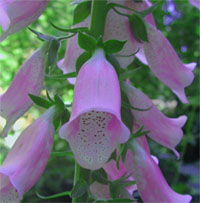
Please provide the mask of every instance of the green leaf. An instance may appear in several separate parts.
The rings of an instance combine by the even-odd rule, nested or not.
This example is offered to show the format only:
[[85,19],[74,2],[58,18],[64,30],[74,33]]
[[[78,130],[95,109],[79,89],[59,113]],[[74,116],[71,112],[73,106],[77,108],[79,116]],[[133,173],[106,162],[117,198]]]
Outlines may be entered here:
[[64,192],[52,195],[48,196],[43,196],[36,192],[36,194],[39,198],[44,199],[52,199],[65,196],[70,196],[71,195],[71,191],[66,191],[68,192]]
[[52,106],[52,103],[51,103],[47,100],[41,97],[35,95],[29,94],[28,94],[32,101],[39,106],[40,106],[47,109]]
[[140,15],[136,14],[132,14],[129,18],[129,22],[131,27],[134,34],[134,35],[138,41],[144,41],[148,42],[148,38],[147,29],[145,23],[143,19]]
[[134,133],[132,134],[131,135],[129,140],[128,143],[130,143],[133,139],[138,138],[142,136],[148,135],[147,134],[151,131],[141,131],[145,128],[144,127],[143,125],[141,128]]
[[43,41],[51,41],[49,40],[53,39],[53,37],[48,35],[46,35],[35,30],[29,27],[28,29],[35,34],[36,34],[39,39]]
[[55,132],[59,126],[61,121],[59,120],[61,119],[54,119],[53,124],[54,124]]
[[104,169],[100,168],[102,169],[96,170],[95,169],[92,173],[92,182],[96,181],[102,184],[107,184],[111,181],[108,180],[106,172],[105,173]]
[[70,73],[58,75],[48,75],[44,76],[47,77],[49,79],[61,80],[69,78],[73,78],[77,77],[77,76],[76,72],[72,72]]
[[65,108],[63,114],[61,118],[61,121],[62,125],[67,122],[68,122],[70,117],[70,113],[67,108]]
[[109,40],[105,42],[103,46],[104,46],[104,49],[106,53],[110,54],[118,52],[122,50],[124,46],[127,41],[111,40]]
[[105,202],[112,203],[126,203],[133,202],[135,201],[131,199],[121,198],[114,198],[116,199],[108,200]]
[[159,3],[158,1],[157,3],[156,3],[147,9],[140,12],[140,16],[141,14],[143,18],[144,17],[150,14],[151,13],[158,7]]
[[50,46],[48,54],[48,65],[52,68],[51,72],[55,69],[57,62],[58,55],[58,51],[60,47],[60,43],[58,39],[53,39],[50,44]]
[[78,43],[81,48],[87,51],[93,52],[95,50],[97,42],[96,41],[93,37],[87,34],[83,34],[82,32],[79,32],[78,37]]
[[63,101],[60,96],[56,94],[54,97],[55,104],[60,108],[64,110],[65,108],[64,102]]
[[111,54],[106,54],[106,57],[108,61],[112,64],[115,69],[115,71],[116,71],[118,76],[120,76],[122,70],[123,72],[123,69],[121,68],[119,63],[115,57]]
[[88,185],[86,181],[82,179],[80,179],[73,188],[71,193],[71,197],[74,198],[78,198],[85,194],[88,190]]
[[50,25],[56,29],[61,31],[64,32],[78,33],[80,31],[85,32],[89,32],[88,27],[80,27],[65,29],[67,28],[61,28],[57,26],[50,21],[49,20]]
[[93,55],[89,52],[85,52],[81,54],[78,58],[76,62],[76,69],[77,75],[79,71],[84,63],[89,59],[91,59],[89,58]]
[[52,151],[51,156],[56,157],[62,157],[69,156],[73,156],[73,153],[71,152],[53,152]]
[[48,91],[46,89],[46,93],[48,100],[49,98],[49,102],[53,104],[54,103],[55,103],[51,97],[50,96]]
[[[130,109],[129,108],[125,108],[122,104],[121,107],[121,112],[122,120],[129,129],[131,133],[133,129],[133,117]],[[121,101],[124,101],[129,104],[129,101],[125,93],[123,92],[125,91],[121,91]]]
[[119,80],[120,82],[126,80],[128,78],[130,78],[134,76],[135,72],[135,70],[129,70],[131,71],[127,71],[121,74],[120,75]]
[[122,106],[127,109],[135,110],[140,111],[147,111],[151,109],[152,107],[151,105],[149,108],[143,109],[138,108],[134,107],[127,102],[122,101]]
[[76,6],[76,7],[73,14],[73,25],[77,24],[81,22],[87,18],[90,14],[91,10],[91,1],[84,1],[80,3]]

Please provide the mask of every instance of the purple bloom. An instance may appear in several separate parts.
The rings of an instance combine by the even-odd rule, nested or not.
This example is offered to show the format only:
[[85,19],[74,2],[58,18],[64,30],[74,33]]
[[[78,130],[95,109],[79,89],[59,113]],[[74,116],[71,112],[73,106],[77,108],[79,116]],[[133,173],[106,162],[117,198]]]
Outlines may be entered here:
[[73,152],[74,152],[76,159],[82,167],[90,169],[97,169],[103,166],[103,165],[109,158],[111,154],[119,143],[123,143],[127,141],[130,133],[127,127],[122,123],[120,111],[121,103],[121,99],[119,83],[117,75],[113,67],[106,59],[102,49],[98,49],[90,60],[85,63],[79,72],[75,86],[74,101],[70,121],[62,126],[60,130],[60,136],[68,141]]
[[2,166],[0,166],[0,180],[1,178],[0,193],[1,201],[6,202],[19,202],[22,198],[25,193],[36,183],[42,174],[46,166],[50,156],[53,145],[53,137],[55,132],[53,122],[53,118],[55,114],[55,108],[51,107],[46,113],[27,128],[26,128],[22,134],[17,140],[13,147],[9,152]]
[[6,119],[7,121],[6,125],[2,133],[1,132],[1,136],[5,137],[7,134],[10,128],[15,122],[18,118],[22,116],[33,104],[32,100],[29,98],[28,94],[30,93],[35,95],[39,95],[42,89],[44,79],[46,63],[46,56],[45,56],[47,48],[47,44],[44,44],[44,46],[36,51],[22,66],[18,73],[16,75],[12,83],[8,89],[0,98],[0,115]]
[[2,0],[0,3],[0,24],[5,32],[4,33],[0,38],[0,42],[7,38],[10,35],[17,32],[26,27],[36,20],[43,12],[46,8],[48,6],[49,0],[42,0],[38,1],[28,0]]

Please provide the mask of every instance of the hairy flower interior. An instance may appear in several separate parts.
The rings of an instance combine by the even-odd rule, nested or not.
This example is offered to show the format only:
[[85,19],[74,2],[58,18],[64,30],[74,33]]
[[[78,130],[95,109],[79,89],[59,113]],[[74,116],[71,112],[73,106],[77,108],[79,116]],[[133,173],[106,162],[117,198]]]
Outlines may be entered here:
[[107,161],[113,149],[111,146],[112,145],[111,140],[111,134],[108,130],[108,125],[111,120],[113,116],[109,113],[92,110],[92,111],[85,113],[80,116],[79,130],[78,130],[76,138],[74,139],[70,142],[72,149],[77,156],[78,154],[78,159],[82,166],[84,166],[87,168],[95,169],[101,167],[103,163]]

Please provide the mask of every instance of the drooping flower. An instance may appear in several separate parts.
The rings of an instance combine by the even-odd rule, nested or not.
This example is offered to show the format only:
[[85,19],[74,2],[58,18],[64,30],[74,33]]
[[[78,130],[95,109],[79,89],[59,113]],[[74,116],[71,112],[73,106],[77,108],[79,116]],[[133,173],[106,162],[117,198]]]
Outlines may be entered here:
[[150,132],[148,134],[152,139],[164,146],[174,151],[174,152],[179,158],[179,153],[174,148],[178,145],[182,138],[183,134],[183,132],[181,128],[183,127],[187,119],[185,115],[175,119],[176,118],[169,118],[164,115],[152,102],[147,96],[138,89],[128,84],[124,84],[124,89],[129,100],[130,104],[136,108],[142,109],[146,109],[151,108],[150,110],[144,111],[132,110],[132,114],[134,118],[136,123],[140,126],[144,126],[145,130],[149,130]]
[[133,155],[134,171],[134,178],[135,178],[139,193],[140,193],[141,197],[144,202],[171,202],[171,203],[175,202],[188,203],[191,201],[192,197],[189,195],[182,195],[177,193],[170,188],[165,179],[161,171],[153,159],[148,151],[144,150],[140,143],[135,140],[132,142],[134,157]]
[[92,58],[84,64],[79,73],[76,81],[74,95],[74,100],[71,117],[69,122],[63,125],[59,132],[60,136],[68,141],[73,152],[74,152],[76,159],[82,167],[90,169],[97,169],[103,166],[103,164],[107,161],[114,150],[117,144],[126,142],[128,140],[130,132],[126,126],[122,123],[120,111],[121,103],[121,99],[119,83],[117,75],[113,67],[106,59],[102,49],[97,49]]
[[[134,56],[127,57],[123,57],[123,56],[128,55],[130,55],[137,51],[138,47],[138,44],[132,32],[131,28],[129,24],[128,18],[127,18],[116,13],[111,9],[108,13],[107,15],[105,28],[104,37],[104,41],[114,39],[124,41],[122,40],[126,40],[128,41],[124,46],[122,50],[116,54],[116,56],[122,68],[125,68],[133,61],[134,57]],[[120,1],[117,3],[121,3],[122,5],[126,5],[128,1]],[[118,9],[118,10],[123,12],[127,12],[127,10],[119,8]],[[109,2],[115,2],[114,0],[110,0]]]
[[45,56],[47,49],[47,44],[45,44],[39,49],[24,63],[19,71],[15,77],[12,83],[8,89],[4,94],[0,96],[0,116],[4,117],[7,120],[6,125],[1,135],[3,137],[7,136],[7,134],[10,128],[20,116],[22,116],[33,104],[32,100],[28,97],[29,92],[30,94],[39,95],[42,89],[44,79],[46,63],[46,56]]
[[[69,39],[67,45],[65,55],[65,57],[58,62],[58,66],[63,72],[65,74],[69,73],[77,71],[76,70],[76,61],[80,55],[85,51],[79,47],[78,42],[78,35],[75,35],[75,36]],[[90,17],[89,17],[82,22],[74,26],[74,28],[79,27],[89,27],[90,19]],[[74,78],[68,78],[68,80],[71,84],[75,84],[76,79]]]
[[42,174],[46,166],[50,156],[53,145],[53,137],[55,132],[53,122],[54,117],[56,114],[56,110],[54,106],[53,106],[42,116],[27,128],[26,128],[22,134],[17,140],[13,147],[9,152],[5,160],[0,168],[0,177],[1,181],[0,188],[0,192],[1,202],[19,202],[22,198],[25,193],[36,183]]
[[43,12],[46,8],[48,6],[49,0],[42,0],[38,1],[28,0],[4,0],[0,2],[0,24],[5,32],[4,32],[2,36],[0,36],[0,42],[7,38],[10,35],[17,32],[26,27],[36,20]]
[[147,26],[149,42],[144,42],[143,44],[145,56],[152,71],[156,76],[161,81],[171,89],[179,98],[183,103],[188,103],[187,97],[186,97],[184,88],[190,85],[194,79],[194,75],[192,71],[195,68],[196,64],[192,62],[193,66],[188,67],[188,66],[183,64],[179,58],[177,54],[169,42],[159,30],[148,24],[148,26]]
[[189,0],[189,1],[191,4],[199,9],[200,9],[200,4],[199,0]]

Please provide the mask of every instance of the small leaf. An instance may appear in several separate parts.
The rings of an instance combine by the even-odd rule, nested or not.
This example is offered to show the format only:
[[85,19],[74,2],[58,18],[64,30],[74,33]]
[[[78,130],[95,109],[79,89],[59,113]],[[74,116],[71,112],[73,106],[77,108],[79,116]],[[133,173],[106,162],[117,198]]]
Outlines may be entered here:
[[140,111],[147,111],[151,109],[152,107],[153,106],[148,107],[150,108],[142,109],[134,107],[128,103],[127,103],[123,101],[122,102],[122,106],[127,109],[135,110]]
[[122,50],[124,46],[127,41],[111,40],[109,40],[105,42],[103,46],[104,46],[104,49],[106,53],[110,54],[118,52]]
[[51,156],[56,157],[62,157],[69,156],[73,156],[73,153],[71,152],[53,152],[52,151]]
[[43,41],[49,41],[54,37],[47,35],[43,34],[29,27],[28,29],[35,34],[36,34],[39,39]]
[[56,29],[61,31],[64,32],[78,33],[80,31],[85,32],[89,32],[88,27],[80,27],[65,29],[67,28],[61,28],[57,26],[50,21],[49,20],[50,25]]
[[135,70],[129,70],[131,71],[127,71],[121,74],[119,78],[119,80],[120,82],[126,80],[128,78],[132,78],[130,77],[134,76],[135,72]]
[[39,198],[44,199],[52,199],[65,196],[70,196],[71,195],[71,191],[66,191],[68,192],[64,192],[52,195],[48,196],[43,196],[38,193],[36,193]]
[[108,61],[112,64],[115,69],[115,71],[116,71],[118,76],[120,76],[120,75],[123,70],[120,66],[120,65],[116,58],[111,54],[106,54],[106,57]]
[[69,121],[70,117],[70,113],[67,108],[65,108],[62,116],[61,121],[62,125],[65,123]]
[[141,14],[143,18],[144,17],[150,14],[151,13],[158,7],[159,3],[158,1],[157,3],[156,3],[147,9],[140,12],[140,16]]
[[79,71],[84,63],[89,59],[90,59],[91,55],[91,53],[89,52],[85,52],[81,54],[78,58],[76,62],[76,69],[77,75]]
[[143,19],[140,15],[136,14],[134,14],[129,17],[129,22],[132,29],[134,35],[138,41],[143,41],[148,42],[148,38],[147,29],[145,23]]
[[56,131],[60,124],[60,119],[55,119],[53,122],[55,130]]
[[56,94],[54,97],[55,104],[60,108],[62,108],[64,111],[65,107],[64,103],[60,96]]
[[47,97],[48,98],[50,103],[54,104],[55,103],[51,97],[50,96],[48,91],[46,89],[46,93]]
[[91,11],[91,1],[84,1],[80,3],[76,6],[76,7],[73,14],[73,25],[77,24],[81,22],[86,19],[89,15]]
[[88,185],[86,181],[82,179],[80,179],[73,188],[71,193],[71,197],[74,198],[78,198],[85,194],[88,190]]
[[76,72],[72,72],[70,73],[58,75],[48,75],[44,76],[47,77],[49,79],[61,80],[69,78],[73,78],[77,77],[77,76]]
[[51,72],[53,71],[56,66],[57,62],[58,55],[58,51],[60,47],[60,43],[59,40],[55,39],[54,38],[51,42],[48,54],[48,65],[52,68]]
[[[133,117],[130,109],[129,108],[125,108],[122,104],[121,107],[121,112],[122,120],[129,129],[131,133],[133,129]],[[129,101],[126,95],[122,90],[121,93],[121,101],[126,102],[129,104]]]
[[107,184],[111,181],[108,180],[106,172],[105,173],[104,169],[101,168],[101,169],[93,171],[92,174],[92,182],[96,181],[102,184]]
[[114,198],[116,199],[108,200],[105,202],[112,203],[126,203],[133,202],[135,201],[131,199],[119,198]]
[[130,139],[128,141],[129,144],[133,139],[138,138],[142,136],[148,135],[147,134],[151,131],[141,131],[145,128],[144,127],[143,125],[142,127],[135,132],[136,133],[131,134]]
[[78,37],[78,43],[81,48],[87,51],[93,52],[95,50],[97,42],[96,41],[93,37],[87,34],[83,34],[82,32],[79,32]]
[[52,103],[51,103],[47,100],[41,97],[35,95],[29,94],[28,94],[32,101],[39,106],[40,106],[47,109],[52,106]]

